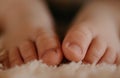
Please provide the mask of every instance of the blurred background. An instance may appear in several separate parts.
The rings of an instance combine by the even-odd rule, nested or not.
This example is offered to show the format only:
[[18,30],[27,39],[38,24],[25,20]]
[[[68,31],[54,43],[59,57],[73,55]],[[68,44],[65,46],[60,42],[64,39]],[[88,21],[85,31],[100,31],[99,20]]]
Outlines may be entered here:
[[80,0],[46,0],[47,3],[52,15],[54,18],[54,20],[57,26],[55,27],[57,27],[56,30],[61,40],[61,43],[67,31],[68,30],[71,23],[75,16],[76,16],[77,12],[81,10],[84,2]]

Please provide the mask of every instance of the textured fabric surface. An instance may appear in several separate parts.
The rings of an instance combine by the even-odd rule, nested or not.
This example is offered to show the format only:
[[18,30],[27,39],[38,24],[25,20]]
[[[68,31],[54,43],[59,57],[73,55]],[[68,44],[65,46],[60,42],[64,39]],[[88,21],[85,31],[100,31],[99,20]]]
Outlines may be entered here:
[[80,63],[82,62],[76,63],[73,62],[69,64],[65,64],[58,67],[54,66],[55,67],[49,66],[48,66],[44,64],[39,61],[35,61],[24,65],[20,67],[16,67],[5,71],[1,70],[0,71],[0,78],[120,78],[120,66],[112,65],[102,64],[98,65],[92,64],[94,65],[87,65]]

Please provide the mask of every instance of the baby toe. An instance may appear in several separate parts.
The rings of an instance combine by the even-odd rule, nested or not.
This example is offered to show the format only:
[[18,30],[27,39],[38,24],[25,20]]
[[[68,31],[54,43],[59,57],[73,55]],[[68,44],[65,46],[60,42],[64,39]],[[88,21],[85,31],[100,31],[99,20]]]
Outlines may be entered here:
[[99,63],[104,63],[111,64],[115,63],[116,57],[117,57],[117,53],[114,49],[110,48],[108,48],[105,53],[103,57],[101,59]]
[[20,55],[20,53],[18,49],[16,48],[11,48],[8,52],[9,61],[10,65],[10,67],[14,67],[15,65],[19,65],[23,64],[23,61]]
[[30,41],[26,41],[22,43],[19,47],[20,53],[25,63],[32,61],[36,59],[37,59],[37,52],[36,52],[34,44]]
[[88,28],[83,26],[82,27],[80,26],[73,26],[72,30],[71,28],[70,30],[67,34],[65,38],[62,46],[64,54],[67,59],[71,61],[78,61],[76,62],[83,60],[87,51],[88,48],[91,42],[92,38],[92,34]]
[[36,44],[38,52],[39,59],[43,60],[43,62],[49,65],[56,65],[60,64],[61,60],[62,62],[62,56],[63,58],[62,53],[59,41],[57,37],[54,32],[50,30],[52,32],[47,31],[47,29],[46,29],[41,30],[45,32],[40,32],[40,33],[36,38]]
[[90,46],[89,47],[88,52],[86,54],[84,61],[91,64],[92,63],[98,63],[98,62],[104,54],[106,50],[106,45],[103,40],[102,40],[99,38],[94,38],[96,39],[92,39],[94,40],[92,41]]

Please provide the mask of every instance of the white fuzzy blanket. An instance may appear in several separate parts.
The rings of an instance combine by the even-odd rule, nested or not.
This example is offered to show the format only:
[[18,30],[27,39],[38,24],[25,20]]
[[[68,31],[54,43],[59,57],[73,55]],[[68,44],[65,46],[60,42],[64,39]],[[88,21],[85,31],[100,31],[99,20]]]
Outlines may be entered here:
[[35,61],[24,65],[20,67],[16,67],[5,71],[1,70],[0,71],[0,78],[120,78],[120,66],[112,65],[102,64],[98,65],[92,64],[94,65],[86,65],[79,63],[75,63],[73,62],[69,64],[65,64],[58,67],[54,66],[55,67],[49,66],[48,66],[39,61]]

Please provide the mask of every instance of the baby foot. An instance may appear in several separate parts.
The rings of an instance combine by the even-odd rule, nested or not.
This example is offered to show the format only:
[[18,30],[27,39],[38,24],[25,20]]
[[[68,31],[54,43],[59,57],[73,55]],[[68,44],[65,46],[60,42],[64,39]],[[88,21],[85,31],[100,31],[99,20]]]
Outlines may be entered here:
[[64,54],[67,59],[71,61],[75,61],[77,62],[82,60],[86,63],[105,63],[114,64],[112,63],[117,63],[120,59],[118,60],[116,59],[120,57],[120,56],[117,55],[120,55],[120,45],[119,32],[117,31],[120,31],[119,28],[119,22],[118,18],[119,14],[117,4],[109,3],[95,2],[90,4],[82,11],[83,12],[78,14],[77,18],[72,25],[71,29],[70,29],[65,38],[62,46]]
[[3,47],[8,53],[10,65],[11,67],[16,65],[20,65],[36,59],[40,59],[42,60],[49,65],[56,65],[60,63],[62,59],[62,55],[59,41],[54,31],[53,27],[54,25],[51,17],[47,8],[42,0],[38,1],[39,0],[12,0],[11,2],[7,3],[7,0],[3,0],[5,1],[1,4],[4,4],[4,6],[1,6],[4,8],[3,15],[4,24],[5,28],[5,32],[3,38]]

